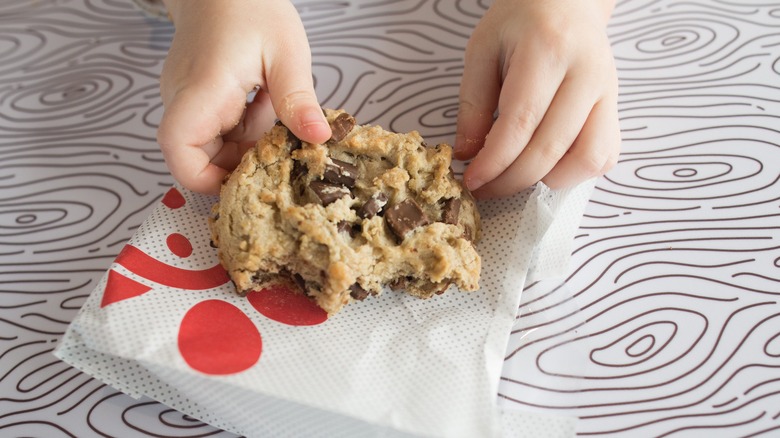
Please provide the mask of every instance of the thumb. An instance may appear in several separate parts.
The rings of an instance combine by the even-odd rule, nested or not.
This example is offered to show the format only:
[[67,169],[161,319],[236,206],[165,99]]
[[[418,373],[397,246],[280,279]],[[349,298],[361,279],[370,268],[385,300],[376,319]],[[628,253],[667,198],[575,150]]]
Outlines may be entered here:
[[325,143],[331,136],[331,130],[319,104],[315,94],[311,69],[311,54],[302,23],[293,36],[271,50],[265,64],[266,68],[266,87],[277,115],[281,122],[291,130],[301,140],[311,143]]

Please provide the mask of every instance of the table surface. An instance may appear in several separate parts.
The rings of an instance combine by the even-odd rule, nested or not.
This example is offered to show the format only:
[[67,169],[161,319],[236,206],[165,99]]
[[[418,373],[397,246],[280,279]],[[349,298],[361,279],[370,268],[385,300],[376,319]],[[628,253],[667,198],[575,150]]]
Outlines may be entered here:
[[[516,325],[510,337],[498,399],[505,407],[578,417],[577,434],[607,436],[751,436],[780,434],[780,209],[780,87],[780,2],[708,0],[619,0],[609,29],[620,77],[619,107],[624,144],[619,165],[598,182],[574,243],[567,277],[527,284]],[[59,362],[49,353],[120,249],[172,183],[154,138],[161,111],[157,80],[173,31],[171,23],[144,15],[130,2],[107,0],[5,0],[0,6],[0,436],[231,436],[152,401],[132,399]],[[297,3],[310,37],[318,95],[324,106],[346,108],[363,123],[377,123],[398,131],[417,129],[430,141],[452,142],[463,47],[485,7],[482,1],[331,2],[323,0]]]

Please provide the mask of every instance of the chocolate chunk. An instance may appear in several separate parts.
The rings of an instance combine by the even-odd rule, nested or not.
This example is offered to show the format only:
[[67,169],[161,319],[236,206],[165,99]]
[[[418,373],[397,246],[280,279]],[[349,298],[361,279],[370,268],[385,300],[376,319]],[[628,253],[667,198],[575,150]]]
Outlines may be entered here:
[[388,209],[384,216],[387,223],[395,235],[400,239],[404,239],[407,234],[416,228],[422,226],[427,225],[431,222],[413,199],[407,199],[395,205]]
[[287,140],[290,145],[290,151],[293,151],[302,148],[302,141],[296,136],[288,129],[287,132]]
[[458,198],[449,198],[444,201],[442,212],[442,221],[447,224],[457,225],[458,221],[461,204],[461,200]]
[[331,159],[332,163],[326,164],[326,168],[323,177],[326,181],[336,184],[340,184],[353,189],[358,173],[358,168],[353,164],[339,160]]
[[471,226],[466,225],[467,226],[464,226],[465,231],[464,232],[464,237],[469,241],[474,243],[475,233]]
[[355,283],[349,287],[350,291],[350,296],[354,299],[360,301],[364,300],[370,293],[363,288],[357,283]]
[[345,196],[350,196],[350,190],[340,185],[336,185],[323,181],[315,180],[308,185],[311,189],[320,200],[322,205],[326,206]]
[[301,275],[296,273],[292,275],[292,279],[295,283],[300,289],[301,291],[305,293],[307,289],[306,290],[306,285],[305,281]]
[[213,248],[218,248],[218,246],[213,242],[215,241],[211,240],[209,242],[210,247]]
[[392,281],[388,286],[394,291],[398,291],[403,290],[409,287],[414,278],[410,276],[403,277],[399,277]]
[[444,293],[449,287],[452,283],[451,279],[446,281],[441,283],[436,283],[434,292],[436,295],[440,295]]
[[337,142],[341,141],[349,134],[356,124],[355,119],[350,115],[346,113],[340,113],[336,118],[330,125],[332,131],[332,135],[330,140]]
[[343,220],[337,224],[337,228],[338,232],[343,233],[348,233],[350,237],[354,238],[356,236],[362,231],[362,227],[358,224],[353,224],[347,221]]
[[287,130],[287,141],[290,145],[290,152],[301,148],[302,144],[301,140],[294,135],[291,130],[284,125],[281,121],[277,119],[273,125],[283,127]]
[[361,218],[365,219],[369,219],[373,217],[380,212],[387,203],[388,198],[385,194],[381,192],[377,192],[358,210],[357,215]]
[[337,227],[338,232],[343,233],[347,233],[351,235],[353,234],[352,228],[353,228],[351,223],[345,220],[341,220],[343,221],[338,222]]
[[290,174],[290,180],[293,181],[304,175],[308,173],[308,169],[305,164],[297,160],[293,160],[293,167]]

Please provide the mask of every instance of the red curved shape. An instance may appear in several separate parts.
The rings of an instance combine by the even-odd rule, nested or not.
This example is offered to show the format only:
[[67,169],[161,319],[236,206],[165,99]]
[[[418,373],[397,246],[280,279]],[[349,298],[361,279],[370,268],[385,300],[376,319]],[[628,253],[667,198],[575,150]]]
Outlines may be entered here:
[[232,374],[250,369],[259,359],[262,352],[262,339],[259,331],[252,321],[237,307],[225,301],[213,299],[200,302],[189,309],[183,318],[179,328],[178,339],[179,352],[187,364],[194,369],[203,373],[214,375]]
[[164,196],[161,202],[168,207],[172,209],[177,209],[185,205],[186,201],[182,194],[173,186]]
[[325,322],[328,317],[327,313],[309,298],[282,285],[274,285],[259,291],[252,291],[246,296],[250,303],[258,312],[271,319],[288,325],[299,326],[307,326],[316,325]]
[[111,269],[109,270],[106,284],[100,306],[102,308],[114,303],[141,295],[151,290],[151,288],[127,277]]
[[114,261],[137,275],[162,285],[184,289],[197,290],[211,289],[222,285],[230,281],[227,272],[219,264],[204,270],[192,270],[175,267],[164,263],[148,255],[133,245],[127,244]]

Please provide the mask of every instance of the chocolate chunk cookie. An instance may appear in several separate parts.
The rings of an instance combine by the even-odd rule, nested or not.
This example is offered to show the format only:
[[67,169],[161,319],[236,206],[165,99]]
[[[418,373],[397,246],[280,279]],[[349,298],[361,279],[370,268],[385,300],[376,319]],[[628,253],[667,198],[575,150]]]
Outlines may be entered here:
[[324,144],[309,144],[298,139],[280,122],[244,156],[242,162],[224,183],[210,223],[213,243],[218,247],[219,257],[240,293],[246,293],[279,276],[287,277],[331,315],[350,302],[379,294],[385,285],[425,298],[442,293],[452,284],[463,290],[477,290],[481,262],[473,244],[479,238],[479,217],[473,198],[451,173],[451,147],[444,144],[429,148],[416,131],[405,134],[388,132],[377,126],[358,126],[352,116],[342,111],[324,110],[334,135]]

